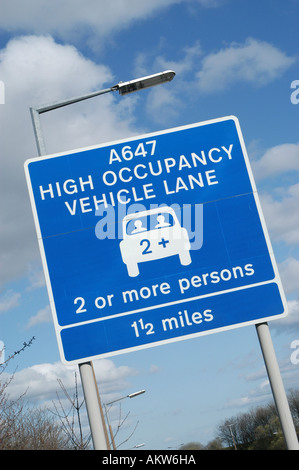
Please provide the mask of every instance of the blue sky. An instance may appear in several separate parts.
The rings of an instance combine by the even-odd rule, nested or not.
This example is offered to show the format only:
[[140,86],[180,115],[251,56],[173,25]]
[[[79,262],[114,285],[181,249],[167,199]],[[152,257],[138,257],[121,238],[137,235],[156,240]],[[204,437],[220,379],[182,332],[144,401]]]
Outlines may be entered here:
[[[292,81],[299,80],[298,63],[298,0],[150,0],[86,1],[2,0],[0,20],[0,79],[5,85],[5,103],[0,105],[1,192],[0,203],[0,339],[6,346],[7,356],[32,337],[36,338],[31,347],[15,359],[8,372],[19,366],[9,392],[13,398],[28,388],[27,396],[37,404],[51,401],[59,387],[58,378],[72,391],[74,368],[61,365],[41,264],[23,167],[24,161],[37,155],[29,111],[30,107],[108,87],[119,82],[169,69],[176,70],[176,78],[169,84],[121,98],[114,93],[41,116],[48,154],[59,152],[235,114],[239,119],[289,306],[290,314],[286,319],[270,322],[270,329],[286,389],[298,388],[299,366],[291,361],[291,344],[299,338],[299,282],[299,196],[298,175],[299,167],[298,112],[296,88],[291,88]],[[271,394],[255,329],[251,326],[96,361],[95,368],[102,400],[107,402],[137,390],[146,389],[146,393],[134,399],[122,400],[122,413],[131,412],[118,438],[120,443],[139,422],[133,437],[122,448],[145,443],[145,449],[167,449],[191,441],[206,443],[213,438],[222,420],[269,401]],[[119,407],[111,408],[111,422],[118,421]]]

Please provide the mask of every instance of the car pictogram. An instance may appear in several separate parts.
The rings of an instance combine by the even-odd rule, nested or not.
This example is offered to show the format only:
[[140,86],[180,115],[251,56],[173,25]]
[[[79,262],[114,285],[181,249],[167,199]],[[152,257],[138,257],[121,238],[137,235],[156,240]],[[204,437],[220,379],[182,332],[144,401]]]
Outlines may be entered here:
[[188,265],[192,262],[190,254],[190,243],[187,230],[180,224],[175,211],[170,207],[166,206],[162,207],[127,215],[124,218],[122,223],[123,235],[123,239],[120,243],[120,249],[123,262],[126,264],[129,277],[135,277],[139,275],[139,270],[138,263],[146,262],[168,257],[178,255],[182,265]]

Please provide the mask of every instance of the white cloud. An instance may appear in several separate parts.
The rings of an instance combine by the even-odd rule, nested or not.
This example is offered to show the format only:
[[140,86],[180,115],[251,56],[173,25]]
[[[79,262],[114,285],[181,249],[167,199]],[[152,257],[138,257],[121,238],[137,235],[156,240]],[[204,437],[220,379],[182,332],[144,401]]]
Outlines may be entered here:
[[182,105],[181,101],[176,94],[172,90],[165,87],[158,87],[152,90],[151,90],[148,96],[146,108],[147,113],[157,122],[165,125],[172,118],[177,116]]
[[[276,320],[271,321],[271,328],[273,328],[277,334],[284,333],[288,331],[293,335],[298,335],[299,319],[299,301],[295,299],[293,300],[288,300],[287,305],[288,303],[288,315],[282,319]],[[288,362],[289,366],[291,364]]]
[[163,8],[170,6],[177,3],[181,3],[182,0],[116,0],[112,1],[108,0],[65,0],[62,2],[58,0],[27,0],[25,3],[24,0],[1,0],[1,9],[0,26],[3,30],[30,32],[36,34],[48,34],[57,35],[61,38],[68,39],[76,39],[87,34],[99,37],[102,37],[114,31],[123,29],[129,25],[134,21],[147,18],[151,15],[156,13]]
[[21,296],[21,294],[16,292],[11,289],[10,289],[0,296],[0,312],[6,312],[14,308],[19,305],[19,300]]
[[279,265],[279,270],[283,286],[287,295],[292,293],[299,292],[299,261],[293,257],[289,257],[281,263]]
[[[186,92],[189,93],[192,88],[188,74],[193,70],[202,54],[200,43],[198,41],[193,45],[182,49],[182,56],[180,60],[175,61],[166,59],[162,56],[151,52],[147,54],[139,54],[136,59],[135,66],[135,76],[149,75],[154,70],[175,70],[176,76],[170,86],[164,87],[156,87],[148,91],[146,110],[149,116],[156,122],[163,124],[169,123],[172,118],[176,118],[179,114],[181,109],[186,106]],[[185,82],[186,76],[188,79],[188,83]]]
[[[287,143],[272,147],[265,151],[261,158],[252,162],[253,173],[256,180],[264,180],[272,178],[271,187],[272,193],[261,193],[260,197],[263,210],[269,231],[271,236],[275,240],[283,241],[290,245],[299,243],[299,227],[298,223],[299,217],[299,183],[290,184],[290,181],[296,180],[296,174],[299,170],[299,143]],[[286,181],[289,186],[282,186]],[[285,271],[286,267],[285,265],[281,267]]]
[[6,86],[6,105],[18,104],[20,99],[22,104],[40,105],[46,102],[86,91],[86,87],[94,88],[113,78],[108,67],[94,63],[80,54],[74,46],[57,44],[51,36],[35,36],[31,35],[19,37],[10,40],[5,48],[0,51],[1,71],[0,75]]
[[252,163],[253,172],[256,180],[262,179],[287,172],[292,171],[299,171],[299,143],[291,144],[293,143],[288,143],[284,144],[278,145],[267,150],[259,160]]
[[271,392],[269,389],[269,380],[265,379],[255,388],[248,391],[248,394],[237,398],[233,398],[229,400],[225,403],[224,407],[228,409],[233,408],[253,407],[264,402],[269,402],[271,399]]
[[280,199],[275,199],[271,194],[264,194],[260,196],[262,207],[270,234],[273,239],[283,241],[290,245],[299,243],[299,227],[298,223],[299,217],[299,206],[298,202],[299,198],[299,183],[295,184],[286,189]]
[[46,284],[45,279],[44,273],[39,262],[38,267],[32,264],[28,264],[28,278],[29,284],[27,288],[26,289],[27,291],[31,291],[37,289],[45,287]]
[[[169,60],[161,55],[151,52],[140,54],[136,58],[135,74],[149,74],[151,70],[168,69],[174,70],[177,74],[176,78],[169,88],[154,89],[149,92],[148,97],[147,111],[157,122],[163,122],[163,116],[168,113],[168,117],[180,112],[181,106],[186,106],[186,97],[192,100],[196,86],[202,93],[218,92],[233,86],[238,82],[249,83],[260,86],[265,85],[279,77],[295,62],[294,58],[287,56],[281,51],[269,43],[250,38],[243,44],[232,44],[225,48],[205,56],[199,41],[197,41],[191,46],[182,49],[180,59],[175,61]],[[267,161],[261,162],[258,169],[264,171],[263,165],[267,166]],[[292,153],[297,150],[290,147],[281,149]]]
[[[65,366],[60,362],[55,363],[46,363],[34,365],[15,373],[12,381],[7,389],[10,399],[14,400],[26,392],[26,398],[30,400],[39,401],[49,401],[56,398],[56,392],[62,395],[58,380],[61,380],[71,397],[75,388],[74,374],[79,371],[77,366]],[[132,376],[136,375],[136,371],[126,366],[116,366],[113,361],[105,359],[93,362],[97,382],[100,384],[99,389],[102,399],[104,394],[104,400],[107,401],[111,399],[112,394],[116,394],[128,386],[127,380]],[[10,376],[4,372],[2,376],[3,381]],[[80,396],[82,391],[80,384],[80,376],[78,379]]]
[[198,40],[193,46],[186,47],[182,49],[183,56],[181,60],[177,61],[171,61],[167,60],[161,56],[157,56],[155,60],[156,67],[163,69],[170,69],[175,71],[179,75],[190,72],[194,67],[203,53],[203,52],[200,44]]
[[249,37],[244,44],[239,44],[235,43],[226,48],[214,53],[207,55],[202,62],[202,67],[200,71],[197,75],[199,89],[203,92],[213,92],[221,91],[230,87],[239,81],[252,83],[256,85],[264,85],[281,76],[284,71],[293,64],[295,59],[287,56],[281,51],[269,43],[257,40]]
[[[27,272],[27,265],[40,258],[38,249],[23,167],[24,160],[36,156],[36,148],[29,111],[29,106],[37,106],[64,98],[80,95],[96,89],[106,88],[115,84],[114,78],[109,68],[104,65],[96,64],[83,56],[73,46],[57,44],[50,36],[25,36],[10,40],[4,49],[0,50],[0,76],[5,84],[6,102],[0,108],[1,169],[0,174],[0,246],[1,284]],[[134,98],[121,99],[115,94],[109,94],[98,98],[41,116],[42,125],[48,152],[55,152],[92,145],[139,133],[134,127]]]
[[56,35],[65,40],[76,40],[89,37],[95,45],[97,38],[101,38],[126,28],[134,22],[146,19],[157,14],[162,10],[177,4],[184,3],[191,7],[197,3],[203,7],[216,7],[223,0],[112,0],[62,0],[25,0],[1,0],[1,7],[0,26],[2,30],[27,33]]
[[292,301],[288,301],[288,306],[289,312],[288,316],[283,319],[283,325],[286,326],[286,325],[291,326],[298,325],[299,323],[299,301],[297,300],[290,300]]
[[31,327],[41,323],[47,323],[52,322],[52,316],[50,307],[49,305],[39,310],[35,316],[31,316],[29,319],[27,326],[27,328],[31,328]]

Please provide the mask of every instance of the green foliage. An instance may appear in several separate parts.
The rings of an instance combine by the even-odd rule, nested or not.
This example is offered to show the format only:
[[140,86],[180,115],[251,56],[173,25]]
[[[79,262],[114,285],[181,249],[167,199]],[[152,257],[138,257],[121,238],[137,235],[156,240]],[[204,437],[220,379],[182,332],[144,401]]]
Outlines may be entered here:
[[[190,442],[181,447],[180,450],[286,450],[286,446],[279,419],[274,404],[271,403],[263,407],[257,407],[247,412],[226,419],[219,425],[216,438],[211,441],[205,446],[198,442]],[[299,427],[299,390],[291,390],[288,395],[289,405],[296,429]]]
[[[264,407],[257,407],[249,412],[238,415],[225,420],[218,428],[218,436],[227,448],[241,450],[286,450],[286,446],[275,406],[271,403]],[[288,398],[295,425],[299,423],[299,392],[291,392]]]

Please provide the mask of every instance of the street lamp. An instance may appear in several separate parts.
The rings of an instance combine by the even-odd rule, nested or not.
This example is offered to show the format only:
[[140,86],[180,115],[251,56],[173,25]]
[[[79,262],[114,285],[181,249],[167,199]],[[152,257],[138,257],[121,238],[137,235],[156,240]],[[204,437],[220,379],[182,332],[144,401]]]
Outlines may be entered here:
[[145,88],[151,87],[167,82],[171,81],[175,75],[174,71],[169,70],[160,73],[126,82],[123,83],[121,82],[116,86],[119,94],[123,95],[131,93]]
[[47,112],[53,110],[94,97],[118,90],[120,95],[124,95],[161,84],[171,81],[175,77],[175,72],[168,69],[167,71],[133,80],[119,83],[109,88],[89,93],[81,96],[58,102],[55,102],[36,108],[31,107],[30,109],[35,137],[39,155],[46,155],[46,150],[42,133],[39,115]]
[[146,392],[146,390],[142,389],[144,390],[142,390],[135,392],[132,393],[117,399],[109,402],[105,404],[107,405],[105,406],[110,405],[118,401],[122,400],[126,398],[133,398]]
[[129,449],[135,449],[145,446],[145,443],[140,443],[142,444],[138,444],[134,446],[131,448]]
[[230,431],[230,432],[234,446],[235,450],[237,450],[237,448],[234,436],[231,427],[232,429],[232,425],[233,427],[235,423],[232,423],[227,425],[229,427]]
[[[125,82],[121,82],[109,88],[94,92],[81,96],[58,102],[53,103],[36,108],[31,107],[30,110],[37,147],[39,156],[46,155],[46,150],[40,122],[40,114],[97,96],[111,92],[118,91],[122,95],[171,81],[175,77],[175,72],[169,70],[160,73]],[[93,442],[95,450],[106,450],[107,444],[105,436],[105,430],[102,415],[102,409],[100,401],[99,394],[94,374],[92,361],[79,364],[80,373],[85,399],[86,405]],[[137,394],[131,394],[131,398]]]
[[115,444],[114,437],[110,421],[107,406],[124,399],[127,398],[133,398],[144,393],[145,393],[146,390],[143,389],[143,390],[138,391],[119,398],[104,404],[105,411],[107,419],[108,426],[112,444],[113,449],[115,450],[116,448]]

